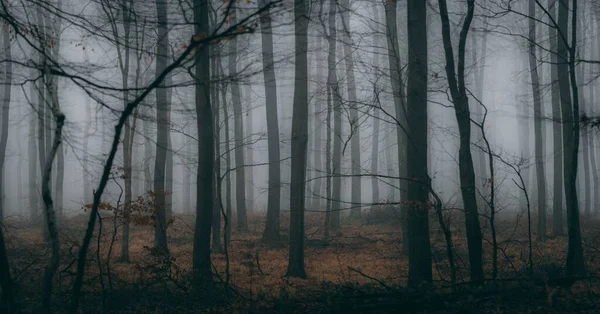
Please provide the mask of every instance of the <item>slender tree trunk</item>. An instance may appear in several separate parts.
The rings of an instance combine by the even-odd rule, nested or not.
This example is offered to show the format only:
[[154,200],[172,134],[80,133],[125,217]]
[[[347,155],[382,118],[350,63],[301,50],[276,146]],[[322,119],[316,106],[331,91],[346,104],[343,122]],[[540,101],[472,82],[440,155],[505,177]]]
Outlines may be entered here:
[[[45,85],[43,81],[38,81],[36,84],[37,100],[38,132],[38,159],[40,167],[40,172],[44,170],[46,157],[46,149],[45,134],[47,126],[45,123],[46,107],[46,100]],[[42,15],[41,8],[38,8],[37,12],[37,22],[38,26],[42,31],[40,40],[45,41],[44,30],[44,19]],[[39,53],[38,58],[39,64],[45,64],[45,58],[43,53]],[[46,231],[46,225],[45,216],[43,216],[45,236],[47,236]]]
[[[265,91],[267,133],[268,157],[269,162],[268,171],[268,188],[267,215],[265,227],[262,238],[264,242],[277,242],[280,238],[280,224],[279,219],[280,215],[281,189],[279,130],[277,106],[277,91],[273,50],[273,38],[271,32],[271,19],[270,12],[267,8],[260,15],[262,49],[263,71]],[[259,0],[259,6],[263,7],[269,3],[265,0]]]
[[408,203],[407,207],[409,242],[409,270],[408,281],[409,285],[418,285],[432,280],[431,246],[429,236],[429,216],[428,218],[430,182],[427,165],[428,137],[427,86],[428,80],[427,35],[426,2],[419,0],[408,0],[408,17],[407,21],[409,54],[408,59],[407,107],[408,137],[413,144],[408,151],[408,176],[413,179],[408,185],[407,199]]
[[[12,80],[12,62],[5,62],[3,69],[3,75],[2,79],[3,83],[1,105],[1,115],[2,119],[1,123],[0,144],[0,228],[4,218],[5,210],[5,186],[4,172],[6,157],[6,153],[9,129],[9,118],[11,98]],[[2,44],[4,52],[3,56],[4,60],[12,60],[11,45],[10,36],[8,26],[2,26]]]
[[[245,182],[244,145],[244,140],[243,136],[244,132],[242,112],[242,108],[239,83],[235,80],[231,80],[231,86],[232,102],[234,114],[234,136],[235,138],[234,145],[236,184],[236,201],[237,223],[237,229],[243,231],[247,230],[247,218],[245,194]],[[230,77],[237,75],[237,40],[234,36],[229,45],[229,57],[228,72]],[[231,13],[231,23],[236,23],[236,13],[234,8]]]
[[544,139],[542,135],[542,97],[540,89],[540,79],[538,73],[538,66],[536,54],[536,23],[535,19],[536,15],[536,5],[535,0],[529,0],[529,16],[532,17],[528,20],[529,26],[529,67],[531,78],[534,108],[534,130],[535,152],[535,166],[537,182],[538,216],[538,221],[537,225],[538,237],[542,239],[546,236],[546,181],[544,165]]
[[[193,269],[195,276],[195,284],[212,283],[213,278],[211,264],[210,239],[213,210],[214,160],[214,132],[213,117],[210,99],[210,68],[209,45],[201,45],[195,56],[195,63],[196,80],[195,95],[198,135],[198,157],[196,218],[194,238],[193,257]],[[194,0],[194,9],[195,33],[209,33],[208,4],[208,0]]]
[[[391,83],[394,102],[395,112],[397,122],[396,131],[398,155],[398,163],[400,182],[400,199],[404,202],[407,198],[407,155],[407,145],[408,141],[406,131],[407,122],[406,118],[405,95],[402,79],[402,71],[398,38],[397,15],[396,11],[397,7],[397,0],[392,1],[386,1],[385,5],[386,21],[386,30]],[[403,205],[401,207],[402,233],[403,251],[408,254],[409,248],[409,239],[406,210]]]
[[[169,130],[168,109],[169,105],[165,83],[163,83],[156,89],[157,127],[156,155],[154,171],[154,194],[155,214],[154,229],[155,233],[154,244],[155,248],[164,253],[168,253],[167,238],[166,203],[166,194],[165,177]],[[156,0],[158,23],[158,42],[156,62],[156,73],[162,73],[166,68],[168,56],[168,50],[167,7],[166,0]],[[212,119],[211,115],[208,119]]]
[[[231,176],[230,169],[232,169],[231,162],[230,146],[231,140],[229,124],[230,119],[228,107],[226,99],[226,95],[227,87],[222,84],[221,89],[221,98],[223,101],[223,109],[225,134],[225,156],[227,173],[225,177],[226,201],[226,212],[227,220],[225,241],[224,245],[228,247],[229,241],[231,239],[232,217],[232,189]],[[224,71],[222,68],[220,72],[224,78]]]
[[[548,29],[549,33],[551,72],[551,94],[553,129],[553,189],[552,232],[555,237],[563,234],[563,195],[564,191],[563,178],[563,149],[562,140],[563,128],[561,112],[561,98],[559,92],[559,85],[557,48],[558,40],[557,30],[553,25],[549,25]],[[556,8],[557,0],[548,0],[548,9],[550,19],[556,21]]]
[[[321,116],[323,109],[322,97],[318,94],[315,101],[316,103],[314,119],[315,125],[314,150],[313,154],[314,158],[314,167],[317,171],[316,176],[321,178],[323,169],[322,154],[323,156],[322,126],[323,122]],[[324,72],[323,74],[324,67],[321,53],[323,49],[322,41],[322,37],[319,36],[315,55],[316,61],[317,72],[316,76],[317,88],[320,89],[323,83]],[[317,195],[313,196],[313,203],[311,208],[318,210],[323,210],[322,205],[322,180],[317,177],[314,182],[313,192]]]
[[[220,117],[219,112],[221,103],[219,100],[219,93],[218,86],[211,86],[210,95],[212,102],[214,133],[215,161],[214,166],[213,199],[212,236],[212,252],[224,252],[223,247],[221,244],[221,195],[219,191],[220,186],[219,181],[221,176],[220,159],[221,152],[220,151]],[[211,76],[212,80],[218,80],[220,73],[216,63],[220,62],[218,55],[219,48],[214,44],[211,48],[214,57],[210,59],[211,65]]]
[[336,231],[340,228],[341,192],[341,164],[342,156],[341,152],[342,146],[341,137],[342,125],[342,118],[341,114],[342,106],[336,67],[336,46],[337,42],[336,21],[336,15],[337,5],[335,1],[330,0],[328,19],[329,35],[327,39],[329,45],[328,60],[328,80],[327,84],[332,96],[333,114],[334,125],[333,130],[333,155],[331,156],[332,162],[332,173],[327,175],[333,175],[332,181],[331,206],[331,212],[329,224],[330,231]]
[[308,129],[308,74],[307,59],[308,41],[307,37],[309,21],[307,3],[302,0],[294,0],[295,49],[296,54],[295,65],[294,101],[293,108],[291,149],[292,153],[290,200],[290,237],[289,260],[286,276],[306,278],[304,262],[304,217],[305,203]]
[[[371,156],[371,173],[373,176],[371,177],[372,191],[372,203],[377,203],[380,201],[379,184],[379,178],[374,175],[378,174],[379,159],[378,157],[380,152],[379,147],[380,119],[380,109],[376,107],[374,111],[373,122],[372,149]],[[379,55],[376,51],[373,58],[374,73],[374,88],[373,95],[375,105],[380,105],[378,93],[380,88],[377,82],[379,78],[378,70],[380,66],[380,60]],[[373,11],[374,21],[380,21],[380,13],[377,5],[373,5]],[[379,48],[380,42],[380,37],[378,33],[374,37],[374,46]],[[372,27],[376,30],[378,29],[378,22],[374,22]]]
[[[166,216],[167,226],[172,221],[173,211],[173,195],[174,191],[173,186],[174,157],[172,143],[172,137],[170,124],[171,118],[172,94],[172,88],[168,87],[167,90],[167,121],[169,121],[167,132],[167,147],[165,168],[165,193]],[[165,81],[167,85],[172,85],[171,75],[169,75]]]
[[[29,83],[30,88],[29,99],[31,111],[29,113],[28,155],[28,195],[30,216],[30,220],[35,223],[39,222],[38,193],[36,184],[38,175],[37,164],[38,155],[37,157],[36,130],[36,124],[38,120],[38,117],[36,113],[35,104],[38,103],[38,94],[36,86],[34,82]],[[36,74],[35,71],[32,71],[34,75]]]
[[473,162],[471,151],[471,126],[469,105],[465,82],[465,49],[467,37],[474,14],[474,0],[467,0],[468,9],[460,34],[458,49],[458,65],[455,69],[454,53],[451,41],[450,26],[446,0],[438,0],[442,27],[442,32],[446,64],[446,72],[460,135],[459,158],[459,166],[461,191],[465,213],[471,280],[476,284],[481,284],[483,280],[483,272],[482,257],[483,253],[482,238],[475,192],[475,178]]
[[[558,38],[558,50],[559,66],[558,70],[561,101],[564,125],[563,133],[565,192],[567,206],[568,248],[566,267],[566,275],[573,276],[585,274],[585,268],[579,218],[579,207],[576,190],[579,142],[579,97],[575,73],[575,58],[577,38],[577,1],[573,0],[571,38],[571,48],[564,38]],[[558,29],[563,34],[568,34],[569,6],[568,0],[559,0]]]
[[351,9],[349,0],[341,0],[342,9],[341,13],[342,17],[343,32],[342,40],[344,43],[343,47],[346,70],[348,97],[350,105],[350,118],[351,146],[351,161],[352,187],[350,220],[359,220],[361,216],[361,181],[362,183],[361,170],[360,141],[360,129],[358,112],[357,107],[356,87],[354,69],[354,60],[352,52],[354,45],[351,37],[350,24],[350,11]]
[[251,89],[249,85],[245,85],[245,98],[248,101],[246,111],[246,121],[245,125],[246,129],[246,137],[249,143],[245,145],[246,155],[245,161],[249,167],[246,167],[246,178],[247,182],[246,187],[246,206],[247,210],[251,212],[255,210],[254,205],[255,198],[254,193],[254,167],[252,166],[254,163],[254,158],[253,156],[254,152],[253,148],[253,144],[254,139],[252,135],[253,134],[252,111],[252,103],[250,102],[251,96]]

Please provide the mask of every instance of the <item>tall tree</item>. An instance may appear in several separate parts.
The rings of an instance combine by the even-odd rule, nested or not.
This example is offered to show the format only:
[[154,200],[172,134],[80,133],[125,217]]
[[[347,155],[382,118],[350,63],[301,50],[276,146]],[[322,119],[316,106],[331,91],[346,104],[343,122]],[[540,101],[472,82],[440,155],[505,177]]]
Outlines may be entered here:
[[[230,81],[232,102],[234,114],[234,145],[236,184],[236,197],[237,229],[242,230],[247,230],[247,219],[245,193],[246,192],[245,183],[244,144],[243,136],[244,132],[241,99],[239,83],[235,80]],[[230,41],[228,63],[228,73],[230,77],[234,77],[237,73],[237,40],[234,36]],[[237,16],[235,6],[231,10],[231,23],[236,23]]]
[[[405,131],[407,121],[406,119],[405,93],[402,78],[402,70],[400,54],[397,21],[397,0],[385,1],[386,29],[388,56],[395,113],[396,124],[397,151],[400,182],[400,197],[403,202],[407,199],[407,180],[405,180],[407,176],[407,135]],[[403,207],[401,211],[402,227],[403,250],[406,254],[409,250],[408,242],[409,238],[407,224],[406,210]],[[391,166],[389,159],[387,163]]]
[[482,238],[475,192],[475,178],[473,162],[471,151],[471,127],[469,101],[465,83],[465,49],[467,38],[474,13],[474,0],[467,0],[467,12],[460,33],[458,49],[458,63],[455,67],[454,49],[452,45],[450,25],[446,0],[438,0],[442,29],[443,44],[446,64],[445,68],[451,96],[453,102],[460,135],[459,154],[459,167],[461,190],[465,215],[471,279],[474,283],[479,284],[483,281],[483,272],[482,257],[483,253]]
[[544,238],[546,234],[546,182],[544,162],[544,140],[542,130],[542,97],[540,89],[540,80],[538,72],[538,64],[536,54],[536,5],[535,0],[529,0],[529,39],[528,43],[529,51],[529,67],[530,73],[534,107],[534,129],[535,155],[535,166],[537,182],[538,216],[538,221],[537,226],[539,238]]
[[[273,40],[271,26],[271,15],[268,7],[260,13],[261,38],[262,48],[263,71],[266,101],[265,109],[266,113],[268,156],[268,189],[267,212],[267,218],[263,235],[263,241],[268,242],[272,242],[279,241],[280,235],[280,224],[279,220],[280,214],[281,190],[279,131],[277,105],[277,91],[273,51]],[[264,7],[268,5],[268,1],[264,0],[259,0],[259,6]]]
[[568,0],[559,0],[558,19],[558,29],[559,35],[557,48],[559,85],[560,92],[563,129],[564,177],[565,195],[567,206],[568,246],[566,269],[567,275],[580,275],[585,273],[585,268],[579,218],[579,207],[576,188],[577,182],[577,173],[579,142],[579,97],[575,71],[575,57],[577,45],[577,1],[573,0],[573,5],[571,18],[572,24],[571,29],[571,44],[569,45],[568,38],[569,4]]
[[346,65],[346,72],[348,99],[350,106],[350,114],[351,150],[351,173],[352,177],[351,200],[351,209],[350,216],[351,220],[355,220],[360,219],[361,213],[361,184],[362,180],[361,173],[360,128],[357,106],[356,86],[354,68],[354,58],[352,52],[354,45],[351,35],[350,24],[350,14],[351,8],[349,0],[341,0],[341,4],[342,8],[341,13],[341,20],[343,28],[342,36],[345,65]]
[[[550,22],[548,27],[550,47],[551,75],[551,94],[553,129],[553,189],[552,232],[554,236],[563,235],[563,195],[564,191],[563,178],[563,146],[562,140],[563,128],[561,112],[561,99],[559,93],[559,86],[557,46],[558,43],[557,28]],[[548,0],[548,5],[549,19],[556,21],[556,9],[557,0]]]
[[[322,181],[319,177],[323,166],[322,158],[323,154],[322,128],[323,122],[321,116],[323,109],[323,102],[321,97],[316,97],[315,105],[315,115],[313,120],[315,124],[314,134],[314,150],[313,154],[314,158],[314,167],[317,171],[317,178],[314,179],[313,191],[316,195],[313,199],[312,209],[322,210]],[[321,88],[323,81],[323,72],[324,68],[321,53],[323,49],[322,42],[322,36],[318,36],[315,56],[316,60],[316,78],[317,88]]]
[[[168,100],[167,89],[164,82],[156,89],[156,113],[157,128],[156,155],[154,171],[154,194],[155,214],[154,229],[155,233],[154,244],[155,248],[165,253],[168,252],[167,239],[166,196],[165,175],[170,121],[168,119]],[[163,73],[166,68],[168,60],[168,26],[167,5],[166,0],[156,0],[158,37],[156,64],[156,73]],[[210,115],[208,120],[212,119],[212,115]]]
[[419,0],[408,0],[408,17],[407,21],[408,37],[408,78],[407,88],[408,138],[412,145],[408,151],[408,176],[413,179],[408,183],[407,207],[409,242],[409,275],[408,280],[409,284],[414,285],[432,281],[431,246],[429,236],[429,219],[428,215],[430,183],[427,164],[428,138],[427,88],[428,82],[427,33],[426,2]]
[[[341,194],[341,164],[342,156],[341,152],[342,146],[341,138],[342,126],[342,117],[341,113],[342,107],[336,68],[336,48],[337,41],[336,20],[337,4],[335,0],[330,0],[328,14],[328,26],[329,30],[327,38],[329,47],[328,56],[328,76],[327,81],[328,89],[331,94],[331,104],[333,112],[333,118],[334,122],[333,131],[333,152],[331,157],[332,161],[332,169],[328,176],[333,176],[332,180],[331,205],[331,212],[328,226],[330,230],[338,230],[340,226]],[[332,133],[332,130],[327,131]]]
[[308,136],[308,72],[307,59],[308,41],[307,37],[309,20],[307,4],[304,0],[294,0],[295,49],[295,73],[294,96],[292,126],[291,155],[290,210],[290,234],[289,261],[286,276],[305,278],[306,276],[304,261],[304,220],[306,183],[307,150]]
[[[193,269],[195,277],[195,284],[202,287],[205,282],[209,284],[213,282],[211,263],[210,240],[213,209],[214,148],[215,143],[214,136],[213,116],[210,99],[210,68],[209,45],[201,45],[195,56],[195,70],[196,76],[195,97],[198,139],[198,146],[197,150],[198,158],[197,185],[196,191],[197,195],[196,212],[193,253]],[[194,0],[194,17],[196,37],[202,38],[202,34],[209,34],[209,20],[208,15],[209,5],[208,0]]]
[[[37,187],[37,182],[38,174],[37,163],[38,155],[37,157],[36,129],[36,125],[38,121],[35,104],[38,103],[37,98],[38,96],[36,84],[33,80],[29,85],[30,86],[29,99],[29,105],[30,109],[29,113],[28,144],[28,194],[30,217],[31,222],[39,222],[39,206],[38,201],[39,199]],[[33,69],[32,72],[34,78],[37,74]]]
[[[373,175],[371,179],[372,187],[372,202],[376,203],[380,201],[379,186],[379,178],[375,176],[378,172],[379,160],[379,143],[380,123],[379,108],[375,108],[374,112],[373,121],[372,149],[371,156],[371,174]],[[373,57],[374,75],[373,89],[374,105],[379,105],[379,86],[377,83],[379,76],[378,70],[380,63],[379,52],[375,52]],[[373,24],[372,28],[375,34],[373,43],[374,49],[378,48],[380,44],[379,27],[380,13],[377,5],[373,5]]]
[[[9,117],[11,100],[12,78],[12,62],[7,62],[3,65],[2,72],[2,78],[3,87],[1,93],[1,99],[0,103],[1,109],[0,113],[2,118],[1,122],[0,137],[0,224],[3,222],[5,207],[5,202],[4,198],[5,194],[4,179],[4,170],[6,158],[6,153],[9,131]],[[2,40],[3,60],[12,60],[11,42],[9,26],[4,24],[1,31],[2,33]]]

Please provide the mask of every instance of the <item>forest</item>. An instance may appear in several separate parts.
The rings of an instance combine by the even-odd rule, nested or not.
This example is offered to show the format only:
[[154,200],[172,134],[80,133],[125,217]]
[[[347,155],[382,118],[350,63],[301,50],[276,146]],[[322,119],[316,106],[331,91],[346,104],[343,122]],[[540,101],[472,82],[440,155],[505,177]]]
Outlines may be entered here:
[[0,313],[600,313],[600,106],[595,103],[600,84],[600,1],[587,0],[0,0]]

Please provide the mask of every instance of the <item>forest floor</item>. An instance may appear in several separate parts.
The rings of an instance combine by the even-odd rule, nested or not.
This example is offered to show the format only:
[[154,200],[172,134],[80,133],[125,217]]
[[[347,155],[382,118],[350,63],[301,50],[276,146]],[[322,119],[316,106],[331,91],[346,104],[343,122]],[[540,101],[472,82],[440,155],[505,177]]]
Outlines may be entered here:
[[[264,219],[249,219],[249,231],[239,233],[234,229],[227,259],[224,253],[212,253],[217,284],[213,290],[202,293],[192,292],[190,274],[192,260],[194,216],[177,215],[168,230],[170,259],[152,254],[154,232],[150,226],[132,226],[130,245],[130,263],[120,263],[120,230],[112,246],[114,225],[109,216],[103,218],[102,235],[95,237],[88,255],[88,267],[82,307],[86,313],[383,313],[409,312],[420,313],[600,313],[600,282],[596,276],[600,270],[600,222],[591,221],[583,225],[585,253],[589,275],[569,285],[562,281],[567,249],[565,236],[532,241],[532,264],[530,269],[527,220],[504,220],[497,224],[499,248],[498,257],[498,279],[477,287],[468,284],[468,258],[462,225],[453,229],[458,271],[457,284],[450,285],[449,271],[442,234],[437,229],[437,223],[432,219],[431,236],[434,267],[434,282],[432,286],[410,290],[405,288],[408,271],[407,257],[402,253],[401,231],[397,226],[348,224],[335,234],[324,240],[322,229],[323,215],[311,212],[306,218],[306,279],[285,278],[288,254],[286,242],[276,247],[263,245],[260,240]],[[21,305],[30,310],[39,304],[42,275],[49,251],[38,228],[7,223],[9,257]],[[55,312],[62,312],[68,304],[75,267],[75,259],[86,221],[85,215],[63,222],[61,236],[61,265],[56,281]],[[487,279],[492,275],[492,253],[488,230],[484,228],[485,272]],[[281,223],[283,235],[287,234],[288,220],[284,214]]]

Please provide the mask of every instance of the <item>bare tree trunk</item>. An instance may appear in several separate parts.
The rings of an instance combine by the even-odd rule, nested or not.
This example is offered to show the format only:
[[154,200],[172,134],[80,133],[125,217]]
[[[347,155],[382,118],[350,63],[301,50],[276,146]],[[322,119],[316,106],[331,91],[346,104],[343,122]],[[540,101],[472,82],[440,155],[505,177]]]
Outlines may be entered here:
[[30,88],[29,99],[31,111],[29,112],[28,157],[28,195],[30,215],[30,220],[35,223],[39,221],[39,206],[38,201],[39,197],[36,183],[38,175],[37,164],[38,154],[37,156],[36,129],[36,124],[38,121],[38,115],[37,117],[35,106],[38,102],[38,94],[35,82],[29,84]]
[[[2,76],[3,86],[1,104],[1,115],[2,119],[1,123],[0,146],[0,228],[4,218],[5,210],[5,189],[4,172],[6,157],[6,152],[9,129],[9,116],[11,99],[12,79],[12,62],[5,62],[3,69],[3,78]],[[10,36],[8,26],[2,26],[2,44],[4,52],[3,56],[4,60],[12,60],[11,45]]]
[[357,107],[356,87],[354,69],[354,59],[352,54],[352,50],[354,46],[350,30],[350,11],[351,9],[349,0],[341,0],[342,11],[341,13],[342,17],[343,33],[342,40],[344,43],[343,47],[346,70],[348,95],[348,99],[350,104],[350,118],[351,146],[351,161],[352,187],[350,220],[359,220],[361,216],[361,181],[362,183],[361,170],[360,141],[360,129],[358,112]]
[[535,19],[536,13],[536,5],[535,0],[529,0],[529,13],[530,19],[528,19],[529,27],[529,67],[531,78],[533,98],[534,108],[534,130],[535,152],[535,166],[537,182],[538,214],[538,238],[543,239],[546,234],[546,181],[544,165],[544,139],[542,135],[542,96],[540,90],[540,79],[538,73],[538,66],[536,54],[536,23]]
[[[195,57],[195,68],[196,78],[195,97],[198,134],[198,149],[197,196],[193,256],[193,269],[195,276],[195,284],[200,285],[213,282],[211,263],[210,240],[213,209],[214,162],[215,150],[213,116],[210,99],[210,68],[209,45],[202,45]],[[194,9],[195,33],[209,33],[208,4],[208,0],[194,0]]]
[[[380,201],[379,184],[379,178],[374,175],[378,174],[379,159],[378,157],[380,152],[379,147],[380,119],[380,109],[376,107],[374,111],[373,122],[372,149],[371,156],[371,168],[370,170],[372,175],[371,179],[372,189],[372,203],[377,203]],[[379,77],[378,68],[379,70],[380,62],[379,53],[375,52],[373,57],[374,75],[374,87],[373,96],[375,105],[381,105],[379,101],[379,84],[376,83]],[[378,24],[380,20],[380,13],[377,5],[373,5],[373,12],[374,22],[372,26],[374,30],[378,30]],[[377,32],[374,38],[374,46],[379,47],[381,38]]]
[[[563,195],[564,191],[563,178],[563,148],[562,141],[563,127],[561,113],[561,107],[558,80],[559,82],[558,69],[557,44],[558,42],[557,30],[553,25],[549,25],[548,29],[549,33],[551,71],[551,94],[553,129],[553,194],[552,225],[552,232],[554,236],[563,235]],[[548,4],[549,20],[556,20],[556,8],[557,0],[548,0]]]
[[[407,124],[406,117],[405,97],[402,79],[402,71],[398,38],[397,16],[396,11],[397,5],[397,1],[386,1],[385,5],[386,23],[386,29],[388,52],[388,57],[390,69],[390,76],[395,109],[396,121],[399,125],[396,126],[396,131],[398,155],[398,163],[400,182],[400,199],[404,202],[407,198],[407,180],[405,180],[407,176],[407,147],[408,141],[405,129]],[[403,251],[408,254],[409,248],[409,239],[406,210],[403,205],[401,208],[402,232]]]
[[[581,275],[585,273],[585,267],[579,219],[579,207],[576,188],[579,141],[579,97],[575,74],[575,58],[577,38],[577,1],[573,0],[571,38],[571,48],[565,38],[559,38],[557,51],[559,60],[558,71],[562,110],[564,127],[563,132],[565,192],[567,207],[568,243],[568,249],[566,267],[566,271],[569,276]],[[558,28],[560,33],[568,34],[569,6],[568,0],[559,0]]]
[[332,172],[327,174],[329,176],[333,175],[332,181],[331,206],[331,212],[329,224],[329,230],[336,231],[340,228],[341,192],[341,162],[342,158],[341,151],[341,133],[342,129],[341,125],[342,121],[341,113],[342,107],[339,86],[336,69],[336,45],[337,41],[336,22],[336,14],[337,6],[335,1],[330,0],[328,19],[329,34],[327,40],[329,45],[328,60],[328,80],[327,84],[332,97],[334,127],[333,128],[333,155],[331,156],[332,162]]
[[[46,108],[46,99],[45,86],[44,82],[37,81],[36,85],[37,99],[38,133],[38,159],[40,167],[40,171],[43,171],[46,163],[46,149],[45,134],[47,126],[45,122]],[[44,29],[45,20],[42,15],[41,8],[36,11],[38,28],[42,30],[40,41],[41,40],[45,40]],[[45,64],[45,57],[43,53],[38,53],[38,60],[39,64]],[[45,237],[47,234],[45,217],[43,214]]]
[[[226,173],[225,179],[226,199],[226,214],[228,223],[227,223],[225,232],[226,232],[225,241],[224,245],[228,246],[231,238],[232,218],[232,189],[231,176],[230,169],[232,169],[231,163],[230,144],[231,141],[229,124],[230,118],[228,108],[226,95],[227,87],[222,84],[221,89],[221,98],[223,102],[225,137],[225,145]],[[222,70],[220,72],[224,80],[225,73],[223,69],[219,68]]]
[[[281,188],[279,131],[277,105],[277,92],[273,51],[273,38],[271,32],[271,22],[270,11],[267,9],[260,14],[262,49],[263,71],[266,101],[266,112],[268,155],[269,164],[268,169],[268,188],[267,217],[265,227],[262,238],[264,242],[275,242],[279,241],[280,235],[280,224],[279,220],[280,214]],[[267,0],[259,0],[259,6],[262,7],[268,5]]]
[[[154,244],[155,248],[168,254],[167,237],[166,204],[166,196],[165,175],[169,133],[168,106],[167,90],[164,83],[156,89],[157,127],[156,158],[154,172],[154,192],[155,214],[154,229],[155,233]],[[156,73],[163,73],[167,65],[168,55],[168,31],[167,5],[165,0],[156,0],[158,23],[158,42],[156,62]],[[211,115],[208,119],[212,119]]]
[[[213,85],[210,90],[211,103],[213,112],[214,138],[215,156],[213,186],[213,199],[212,234],[212,252],[223,252],[223,247],[221,244],[221,195],[219,190],[221,186],[219,182],[221,176],[220,159],[221,152],[220,151],[220,116],[219,112],[221,104],[219,100],[219,94],[218,85]],[[213,58],[210,59],[211,67],[211,79],[214,81],[218,80],[220,73],[216,63],[220,62],[219,53],[219,47],[215,45],[211,46]],[[226,104],[224,100],[222,104]]]
[[45,208],[45,218],[51,246],[52,247],[50,260],[44,271],[44,285],[42,305],[41,310],[50,314],[53,285],[53,278],[55,273],[59,266],[60,256],[60,241],[58,235],[56,215],[53,202],[50,183],[52,179],[51,172],[54,159],[60,147],[62,139],[62,129],[64,125],[65,117],[58,106],[58,102],[53,102],[51,111],[56,120],[56,126],[53,143],[44,168],[42,182],[42,197]]
[[250,166],[245,168],[247,181],[246,188],[246,204],[247,210],[251,212],[255,210],[254,205],[255,198],[254,193],[254,168],[252,165],[254,164],[254,160],[253,156],[254,152],[253,148],[253,144],[254,139],[252,135],[253,134],[252,113],[252,103],[250,102],[251,96],[251,87],[247,84],[244,89],[245,89],[245,99],[248,101],[246,111],[246,121],[245,125],[246,129],[246,137],[248,140],[248,144],[245,145],[246,155],[245,162]]
[[308,77],[307,58],[308,42],[307,37],[309,21],[307,3],[301,0],[294,0],[295,49],[296,54],[295,63],[294,102],[293,108],[291,150],[291,157],[292,161],[291,172],[290,203],[290,237],[289,260],[286,276],[306,278],[304,262],[304,217],[305,203],[308,130]]
[[483,253],[482,240],[475,190],[475,179],[473,161],[471,153],[471,126],[469,104],[469,99],[466,92],[465,79],[465,49],[467,37],[474,12],[474,0],[467,0],[468,10],[461,29],[458,50],[458,65],[455,69],[454,53],[451,41],[450,26],[446,0],[438,0],[441,19],[443,39],[446,63],[446,72],[460,135],[459,158],[459,166],[462,198],[465,210],[465,218],[469,256],[471,280],[476,284],[481,284],[483,280],[483,272],[482,257]]
[[[247,217],[245,197],[245,185],[244,148],[244,141],[243,136],[244,132],[241,100],[239,83],[235,80],[231,80],[231,86],[232,102],[234,114],[234,131],[235,143],[234,152],[235,156],[236,194],[237,229],[243,231],[247,230]],[[230,42],[229,49],[228,73],[231,78],[237,74],[237,41],[235,36]],[[236,23],[236,11],[234,7],[231,13],[231,23]]]
[[413,178],[408,185],[407,199],[408,203],[407,207],[409,243],[409,266],[408,283],[413,286],[432,281],[431,246],[429,236],[429,218],[428,214],[429,206],[430,179],[428,173],[427,163],[428,139],[427,85],[428,81],[427,35],[426,2],[419,0],[408,0],[408,17],[407,21],[409,54],[408,61],[407,106],[408,137],[412,144],[408,152],[408,177]]
[[[322,176],[323,163],[322,160],[323,151],[322,130],[322,120],[321,116],[323,109],[323,105],[321,96],[317,94],[316,101],[314,120],[315,125],[314,150],[313,154],[314,158],[314,167],[317,171],[315,176],[320,177]],[[324,72],[323,74],[324,67],[321,52],[323,49],[322,38],[320,35],[318,38],[317,48],[315,53],[317,72],[316,76],[317,88],[320,89],[323,83]],[[314,194],[311,208],[318,210],[323,210],[322,205],[322,180],[319,178],[315,178],[314,181],[313,192]]]

